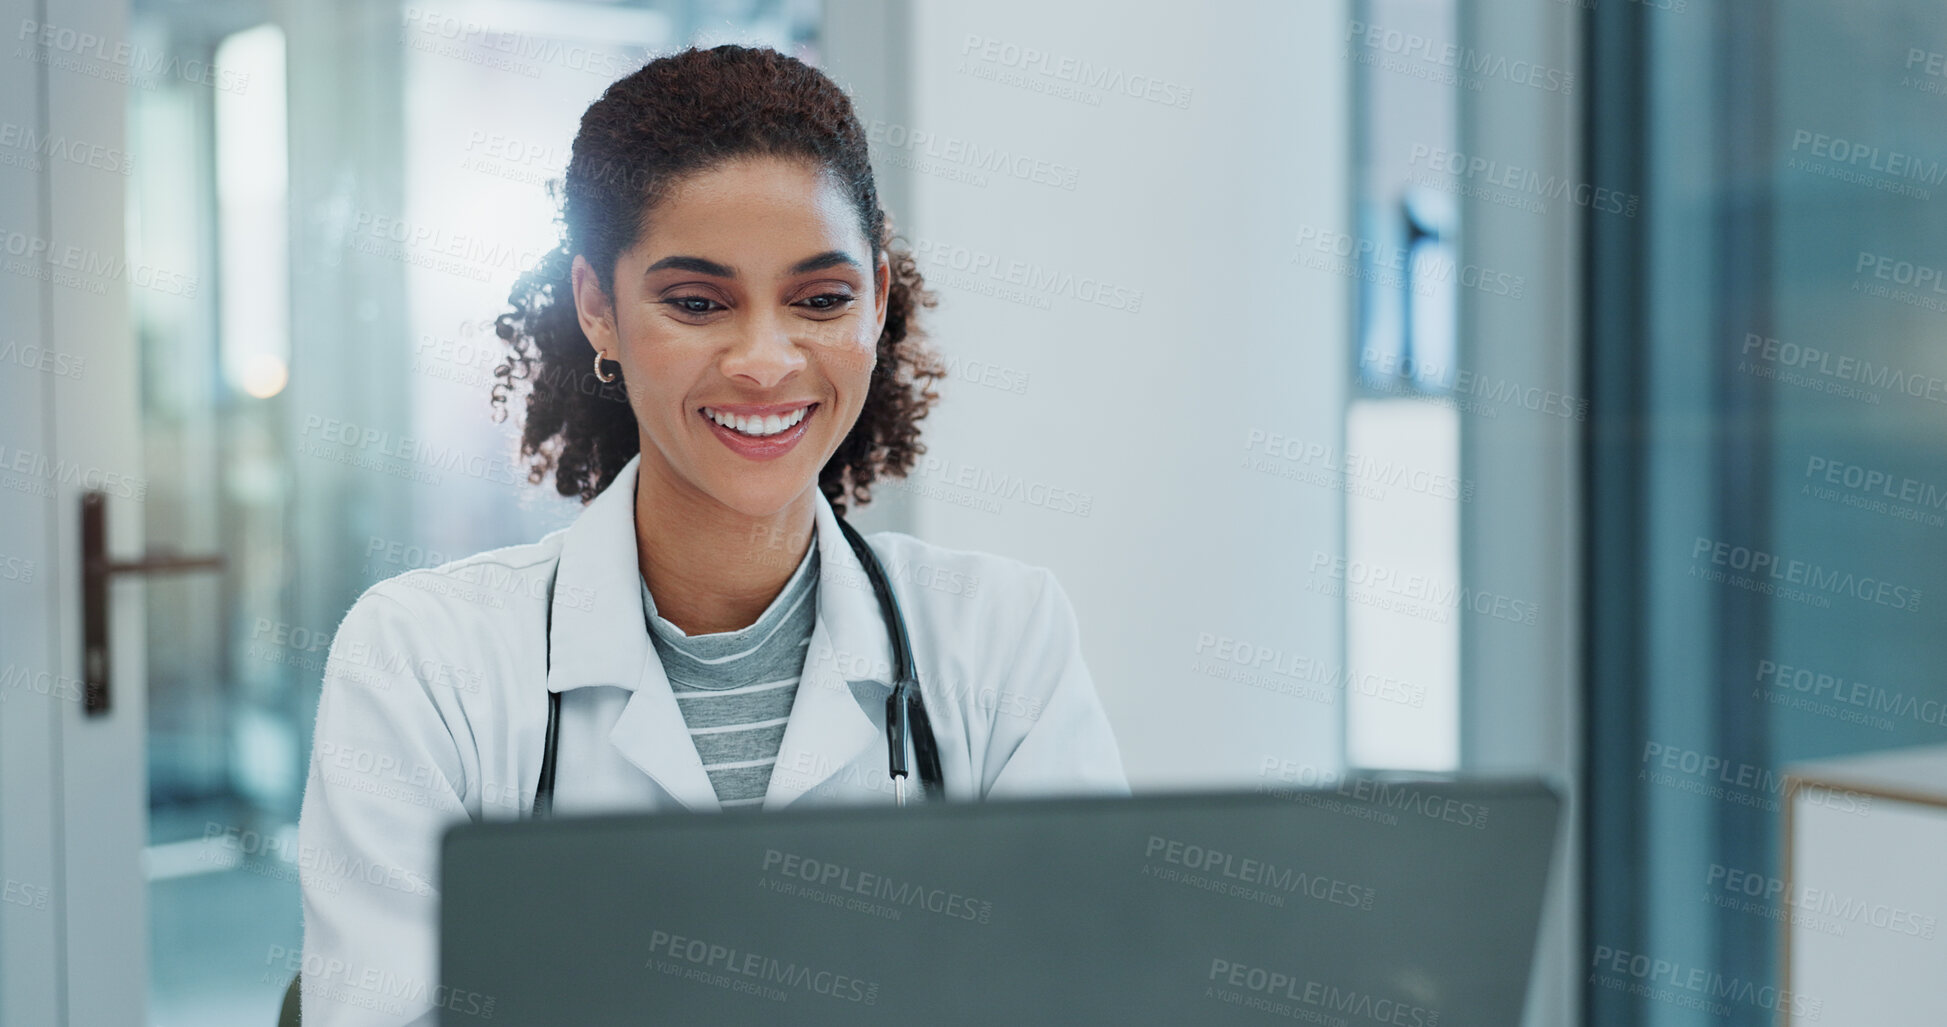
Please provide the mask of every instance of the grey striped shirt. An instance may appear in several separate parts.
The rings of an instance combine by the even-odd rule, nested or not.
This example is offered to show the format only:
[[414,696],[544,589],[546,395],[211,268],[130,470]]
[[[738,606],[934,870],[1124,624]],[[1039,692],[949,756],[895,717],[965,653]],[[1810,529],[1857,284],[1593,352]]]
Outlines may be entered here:
[[645,578],[643,582],[643,604],[653,642],[699,754],[724,809],[760,806],[777,757],[806,657],[816,617],[817,547],[814,541],[791,578],[754,624],[740,630],[690,636],[657,613]]

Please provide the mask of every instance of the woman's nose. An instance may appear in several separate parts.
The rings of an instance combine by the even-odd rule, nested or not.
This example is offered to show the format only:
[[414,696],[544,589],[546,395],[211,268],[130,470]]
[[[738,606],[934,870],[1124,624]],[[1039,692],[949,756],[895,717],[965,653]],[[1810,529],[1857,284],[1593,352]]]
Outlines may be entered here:
[[722,359],[722,370],[728,376],[745,378],[761,388],[774,386],[806,365],[806,357],[792,333],[787,318],[771,313],[757,313],[752,316]]

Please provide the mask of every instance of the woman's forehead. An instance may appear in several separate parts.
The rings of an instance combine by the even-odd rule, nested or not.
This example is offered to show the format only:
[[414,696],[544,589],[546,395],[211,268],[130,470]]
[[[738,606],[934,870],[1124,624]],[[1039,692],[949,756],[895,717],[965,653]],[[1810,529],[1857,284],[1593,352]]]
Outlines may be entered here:
[[680,248],[706,244],[745,249],[754,254],[776,254],[779,260],[796,261],[785,253],[810,244],[821,250],[864,248],[865,242],[852,199],[835,177],[806,162],[762,157],[727,162],[687,176],[672,185],[648,215],[644,239],[651,261]]

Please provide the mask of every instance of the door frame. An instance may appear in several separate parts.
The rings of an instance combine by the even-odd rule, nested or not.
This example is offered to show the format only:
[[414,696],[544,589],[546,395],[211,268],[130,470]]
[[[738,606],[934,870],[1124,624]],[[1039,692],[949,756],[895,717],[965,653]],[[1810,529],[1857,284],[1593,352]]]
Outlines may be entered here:
[[147,1022],[149,932],[141,854],[147,836],[146,719],[143,606],[140,586],[124,583],[110,589],[113,704],[102,716],[86,716],[82,706],[81,497],[90,488],[107,488],[109,552],[119,557],[141,551],[143,479],[136,342],[131,331],[124,219],[126,180],[122,174],[66,159],[39,141],[123,150],[129,74],[146,55],[129,33],[129,0],[0,0],[8,51],[0,66],[0,120],[18,128],[0,175],[0,232],[7,234],[0,276],[0,353],[0,516],[15,571],[30,563],[33,573],[0,582],[0,846],[0,1024],[130,1024]]

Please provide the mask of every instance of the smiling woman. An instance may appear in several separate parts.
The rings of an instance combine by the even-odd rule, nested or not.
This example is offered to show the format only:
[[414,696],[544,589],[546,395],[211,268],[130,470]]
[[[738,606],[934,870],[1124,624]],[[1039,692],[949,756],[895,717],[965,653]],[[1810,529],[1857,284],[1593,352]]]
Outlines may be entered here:
[[[891,221],[880,207],[863,131],[844,92],[818,71],[774,51],[731,45],[665,57],[611,86],[583,117],[562,188],[563,242],[516,283],[497,328],[513,354],[497,371],[492,402],[502,410],[516,385],[530,384],[521,444],[537,484],[551,473],[561,494],[590,500],[646,442],[633,411],[593,380],[604,368],[595,359],[623,361],[623,380],[661,371],[643,347],[615,342],[617,328],[639,330],[644,344],[675,337],[678,326],[702,334],[738,329],[759,315],[752,303],[790,304],[822,340],[843,332],[855,341],[863,324],[880,324],[867,339],[869,383],[852,427],[819,470],[819,487],[841,512],[848,496],[864,503],[874,479],[907,471],[923,451],[918,424],[937,397],[929,386],[947,374],[918,325],[918,307],[934,305],[910,252],[894,244]],[[604,306],[612,297],[625,305],[604,330],[581,316],[578,306]],[[777,233],[788,224],[809,249],[794,253]],[[663,324],[636,322],[646,304],[662,304]],[[693,248],[703,240],[717,245],[715,255]],[[733,247],[746,254],[742,265],[727,256]]]
[[587,504],[571,525],[544,538],[377,583],[345,615],[326,664],[299,842],[349,865],[390,868],[384,879],[304,878],[307,1022],[368,1023],[356,1005],[330,1002],[329,967],[377,968],[399,980],[432,981],[438,894],[399,883],[437,881],[440,834],[452,822],[584,812],[771,809],[795,806],[903,803],[913,775],[921,802],[1129,791],[1115,740],[1082,655],[1075,613],[1052,572],[1004,556],[944,548],[896,531],[861,535],[842,518],[847,502],[867,502],[874,481],[904,475],[923,451],[918,432],[946,369],[925,346],[913,316],[932,301],[879,205],[862,130],[844,93],[821,73],[775,51],[726,46],[665,56],[612,85],[583,117],[565,180],[562,243],[517,282],[497,329],[512,350],[492,394],[497,410],[525,394],[521,449],[531,477]]

